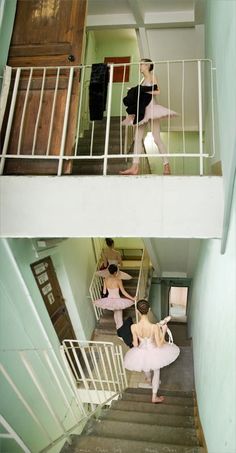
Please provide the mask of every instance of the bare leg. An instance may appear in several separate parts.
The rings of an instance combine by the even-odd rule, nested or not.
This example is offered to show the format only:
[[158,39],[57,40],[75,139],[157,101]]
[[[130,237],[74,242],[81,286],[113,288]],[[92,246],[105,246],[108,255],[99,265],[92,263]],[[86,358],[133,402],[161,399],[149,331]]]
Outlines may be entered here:
[[158,370],[154,370],[153,374],[152,383],[152,403],[161,403],[164,401],[164,397],[163,396],[159,396],[158,398],[157,394],[160,382],[160,369],[156,369]]
[[[158,148],[159,152],[159,153],[164,154],[168,153],[167,152],[166,148],[160,136],[160,122],[158,119],[154,119],[152,123],[152,133],[154,140],[154,141]],[[171,174],[169,162],[166,156],[164,156],[162,160],[163,160],[163,173],[164,175],[168,175]]]
[[138,126],[137,124],[135,131],[134,148],[134,154],[133,163],[131,167],[126,170],[118,172],[121,174],[126,175],[137,175],[139,171],[139,159],[138,154],[140,154],[143,147],[143,140],[145,129],[145,125]]
[[123,315],[122,310],[114,310],[114,318],[116,326],[116,329],[119,329],[123,324]]

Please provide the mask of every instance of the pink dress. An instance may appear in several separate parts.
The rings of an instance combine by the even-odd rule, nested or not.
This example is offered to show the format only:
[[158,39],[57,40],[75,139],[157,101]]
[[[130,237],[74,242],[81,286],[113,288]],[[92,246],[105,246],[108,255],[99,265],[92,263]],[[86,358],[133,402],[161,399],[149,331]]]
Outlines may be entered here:
[[143,338],[139,337],[140,346],[131,348],[125,355],[124,360],[124,365],[126,369],[133,371],[140,371],[149,372],[150,370],[154,370],[159,369],[168,365],[176,360],[179,355],[180,351],[179,347],[174,344],[165,343],[159,347],[155,344],[153,338]]
[[[144,118],[138,123],[138,125],[142,125],[148,123],[149,120],[156,119],[163,119],[165,118],[178,116],[178,114],[174,111],[167,108],[157,103],[155,96],[153,96],[150,102],[147,106],[146,105]],[[127,115],[127,116],[122,122],[123,125],[133,125],[134,115]],[[144,84],[141,85],[145,86],[149,86],[149,84],[142,83]]]
[[122,310],[133,305],[134,301],[131,300],[126,298],[120,297],[119,292],[119,288],[115,288],[113,289],[108,289],[108,297],[102,298],[97,300],[93,302],[97,307],[114,311],[115,310]]

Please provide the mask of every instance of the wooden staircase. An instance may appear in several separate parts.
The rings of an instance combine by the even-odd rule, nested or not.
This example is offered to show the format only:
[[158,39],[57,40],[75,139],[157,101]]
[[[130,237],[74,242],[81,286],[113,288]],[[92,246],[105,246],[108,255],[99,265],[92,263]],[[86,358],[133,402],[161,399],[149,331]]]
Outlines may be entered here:
[[[77,175],[103,175],[103,159],[95,159],[91,160],[85,158],[85,159],[74,161],[72,174]],[[94,123],[94,137],[92,154],[95,156],[104,155],[106,123],[106,117],[102,120]],[[120,117],[111,117],[110,124],[109,145],[108,154],[120,154]],[[126,159],[126,157],[118,159],[108,159],[107,175],[118,175],[120,170],[126,169],[132,162],[131,156],[132,156],[133,151],[131,147]],[[92,122],[88,131],[85,131],[84,136],[79,139],[77,155],[90,155],[90,145],[92,130]],[[142,173],[150,173],[150,167],[146,158],[142,159]],[[124,151],[125,129],[122,126],[122,154]]]
[[153,404],[150,400],[150,390],[127,388],[123,393],[121,399],[113,402],[110,407],[102,410],[98,419],[90,419],[80,436],[72,436],[72,445],[66,444],[61,451],[61,453],[80,453],[84,452],[88,453],[92,453],[97,451],[107,453],[128,453],[132,452],[139,453],[204,453],[205,451],[201,444],[198,428],[195,417],[196,409],[194,402],[194,396],[192,392],[161,391],[165,398],[164,404]]

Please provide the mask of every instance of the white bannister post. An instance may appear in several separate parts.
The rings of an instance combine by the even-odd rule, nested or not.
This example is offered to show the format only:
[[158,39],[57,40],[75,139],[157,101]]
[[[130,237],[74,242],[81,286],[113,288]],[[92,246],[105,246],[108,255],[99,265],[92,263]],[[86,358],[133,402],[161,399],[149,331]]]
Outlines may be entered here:
[[106,133],[105,138],[104,159],[103,172],[104,177],[107,173],[107,159],[109,142],[110,126],[111,107],[112,93],[112,89],[113,77],[114,67],[112,63],[110,66],[109,84],[108,91],[107,111],[107,112]]
[[58,176],[61,176],[62,172],[63,159],[65,147],[66,137],[67,128],[68,122],[70,105],[70,101],[72,89],[73,77],[74,69],[72,66],[70,69],[68,87],[66,102],[64,117],[63,129],[62,134],[60,151],[58,169]]
[[6,130],[4,142],[3,149],[2,153],[3,157],[1,157],[0,170],[0,175],[2,175],[4,169],[5,161],[5,155],[7,154],[7,150],[10,137],[10,135],[13,119],[15,108],[16,101],[21,72],[21,70],[19,67],[16,71],[16,75],[15,79],[14,86],[11,103],[10,110],[8,118],[7,128]]
[[198,101],[199,110],[198,108],[199,118],[199,156],[200,174],[202,177],[203,173],[203,140],[202,121],[202,87],[201,68],[201,60],[198,60],[197,64],[198,64]]

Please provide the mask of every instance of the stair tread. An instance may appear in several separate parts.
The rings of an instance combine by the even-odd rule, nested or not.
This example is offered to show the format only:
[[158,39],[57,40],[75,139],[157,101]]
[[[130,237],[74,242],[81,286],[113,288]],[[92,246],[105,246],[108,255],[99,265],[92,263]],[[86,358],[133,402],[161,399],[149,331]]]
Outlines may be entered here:
[[117,401],[113,401],[111,407],[115,409],[120,409],[130,411],[138,411],[158,413],[164,413],[168,414],[169,413],[179,415],[177,414],[194,415],[194,408],[191,406],[174,405],[168,404],[154,404],[146,402],[127,401],[123,400],[119,400]]
[[163,443],[158,443],[150,441],[143,441],[120,439],[110,437],[110,438],[92,435],[88,436],[72,436],[72,445],[66,444],[60,453],[93,453],[96,451],[100,451],[106,453],[129,453],[133,451],[136,453],[202,453],[202,448],[197,446],[191,447],[183,445],[178,445]]
[[[178,396],[180,397],[167,395],[165,397],[164,404],[179,405],[194,407],[194,400],[188,397]],[[122,398],[122,400],[127,401],[146,402],[150,402],[150,392],[149,390],[149,394],[145,394],[141,393],[141,394],[137,393],[133,394],[134,393],[123,393]]]
[[179,444],[193,446],[199,446],[199,441],[194,428],[186,427],[164,426],[146,424],[142,423],[142,429],[140,429],[140,423],[122,421],[105,419],[106,420],[91,421],[86,428],[84,434],[87,435],[92,432],[105,437],[115,437],[136,440],[143,440],[173,444]]
[[[193,398],[194,396],[194,392],[190,391],[174,390],[162,390],[161,393],[165,396],[177,396],[181,397],[182,396],[186,398]],[[150,395],[150,389],[140,388],[135,388],[129,387],[124,390],[124,393],[139,394],[146,394]]]
[[[135,423],[157,425],[183,427],[195,427],[195,420],[193,416],[186,415],[164,414],[145,413],[136,411],[132,413],[132,419]],[[100,419],[105,419],[127,421],[127,422],[131,420],[131,417],[129,411],[111,409],[107,409],[102,412]]]

